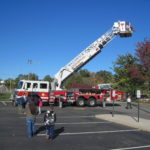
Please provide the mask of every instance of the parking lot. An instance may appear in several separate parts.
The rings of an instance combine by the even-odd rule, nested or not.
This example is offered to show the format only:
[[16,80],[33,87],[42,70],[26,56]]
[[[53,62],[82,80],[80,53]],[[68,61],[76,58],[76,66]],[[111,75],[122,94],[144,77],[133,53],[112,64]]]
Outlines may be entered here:
[[[45,131],[43,125],[43,113],[37,117],[36,124],[36,128],[38,132],[37,135],[30,139],[27,138],[26,127],[25,115],[17,113],[17,108],[11,106],[11,104],[7,104],[6,106],[1,103],[0,106],[0,119],[1,117],[0,126],[0,150],[20,150],[18,149],[26,150],[36,149],[37,150],[44,150],[49,149],[53,150],[58,149],[65,150],[69,149],[76,150],[82,149],[83,150],[100,150],[123,149],[140,149],[144,150],[146,149],[150,149],[150,132],[145,132],[138,129],[133,128],[121,125],[107,121],[95,118],[95,115],[99,114],[103,114],[110,113],[113,107],[103,108],[98,106],[96,107],[84,107],[68,106],[63,108],[55,107],[55,109],[57,116],[57,120],[55,130],[56,135],[54,141],[49,141],[45,139]],[[49,106],[45,106],[42,110],[45,111]],[[121,105],[118,105],[117,108],[121,110]],[[122,111],[121,113],[127,113]],[[117,114],[116,108],[115,109],[115,110]]]

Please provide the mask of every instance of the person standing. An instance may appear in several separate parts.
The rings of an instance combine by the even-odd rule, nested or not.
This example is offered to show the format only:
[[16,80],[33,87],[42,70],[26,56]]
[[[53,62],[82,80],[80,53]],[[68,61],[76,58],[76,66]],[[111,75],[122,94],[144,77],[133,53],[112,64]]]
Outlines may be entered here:
[[54,128],[56,120],[56,113],[54,111],[54,107],[52,106],[50,106],[50,110],[47,110],[44,116],[44,122],[46,129],[46,139],[48,140],[49,139],[53,140],[53,139],[55,135]]
[[18,111],[20,114],[24,113],[25,103],[24,95],[21,96],[23,97],[17,98],[18,110]]
[[26,108],[25,106],[26,112],[26,120],[27,128],[28,138],[32,138],[36,131],[35,128],[35,124],[37,112],[37,105],[34,98],[34,95],[31,95],[31,93],[29,93],[27,99]]
[[22,106],[23,113],[25,114],[25,107],[27,99],[25,92],[22,97],[23,101]]
[[127,110],[128,108],[132,109],[131,100],[131,96],[128,96],[127,99]]
[[41,108],[43,105],[42,99],[39,97],[39,100],[38,111],[39,116],[41,113]]

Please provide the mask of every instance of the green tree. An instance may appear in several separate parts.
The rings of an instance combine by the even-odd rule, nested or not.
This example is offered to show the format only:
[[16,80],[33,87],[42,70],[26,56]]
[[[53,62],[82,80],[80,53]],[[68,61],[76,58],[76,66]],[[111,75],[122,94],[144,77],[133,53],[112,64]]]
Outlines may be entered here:
[[71,89],[72,85],[78,83],[83,84],[83,80],[82,76],[77,73],[77,74],[72,75],[67,81],[66,79],[66,83],[65,81],[64,85],[66,89]]
[[38,80],[39,78],[37,77],[39,76],[34,73],[30,73],[28,74],[19,74],[17,78],[15,79],[19,81],[20,80]]
[[30,74],[19,74],[15,80],[15,84],[14,82],[15,86],[16,87],[19,81],[22,80],[38,80],[38,75],[37,75],[33,73],[28,73]]
[[39,78],[37,77],[39,76],[34,73],[29,73],[28,75],[28,79],[31,80],[38,80]]
[[125,54],[127,55],[122,55],[118,56],[118,58],[114,64],[114,73],[115,71],[114,80],[114,87],[125,91],[130,93],[130,94],[134,95],[135,90],[140,86],[141,86],[141,80],[137,80],[132,78],[131,79],[130,72],[127,70],[131,67],[137,64],[137,58],[130,54]]
[[5,80],[5,84],[7,88],[11,90],[15,88],[16,86],[16,82],[13,78],[9,78]]
[[102,70],[103,71],[96,72],[96,73],[95,77],[98,78],[102,79],[103,81],[103,83],[108,83],[112,82],[113,78],[113,77],[112,73],[108,71]]
[[43,80],[46,81],[52,82],[53,80],[54,79],[49,76],[51,75],[46,75]]
[[82,70],[80,70],[79,73],[82,77],[90,77],[90,72],[86,69]]

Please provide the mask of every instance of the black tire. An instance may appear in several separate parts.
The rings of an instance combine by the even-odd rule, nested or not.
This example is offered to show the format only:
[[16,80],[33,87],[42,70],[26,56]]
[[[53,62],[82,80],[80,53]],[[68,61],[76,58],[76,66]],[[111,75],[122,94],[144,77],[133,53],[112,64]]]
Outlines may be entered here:
[[96,99],[92,97],[88,99],[88,104],[87,102],[88,106],[93,107],[96,105]]
[[79,97],[76,103],[77,106],[83,107],[85,104],[85,99],[81,97]]

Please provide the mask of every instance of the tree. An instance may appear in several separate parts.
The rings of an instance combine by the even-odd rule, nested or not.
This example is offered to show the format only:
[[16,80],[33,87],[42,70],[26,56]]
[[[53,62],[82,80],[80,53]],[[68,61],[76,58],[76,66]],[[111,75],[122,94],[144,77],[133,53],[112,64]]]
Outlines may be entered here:
[[46,75],[43,80],[46,81],[52,82],[53,80],[54,79],[49,76],[51,75]]
[[38,80],[38,75],[37,75],[34,73],[29,73],[28,75],[28,79],[31,80]]
[[95,78],[96,77],[97,78],[101,78],[103,81],[103,83],[108,83],[112,82],[113,77],[112,73],[108,71],[102,70],[103,71],[96,72]]
[[24,74],[19,74],[17,78],[15,79],[18,80],[38,80],[38,75],[37,75],[34,73],[28,73],[30,74],[22,75]]
[[7,88],[11,90],[15,88],[16,86],[16,81],[12,78],[7,78],[9,79],[5,80],[5,84]]
[[[144,42],[138,42],[136,46],[137,48],[136,50],[135,48],[137,59],[138,64],[137,62],[137,64],[129,68],[129,71],[131,75],[131,78],[139,80],[140,80],[144,81],[142,82],[143,88],[148,93],[150,90],[150,40],[145,39]],[[149,95],[150,97],[150,94]]]
[[64,85],[66,89],[71,89],[73,85],[78,83],[83,84],[83,80],[82,76],[78,74],[75,74],[73,75],[67,80],[66,81],[64,84]]
[[114,80],[114,87],[125,91],[130,93],[130,94],[134,95],[135,90],[140,86],[141,86],[141,80],[139,80],[131,78],[130,73],[128,69],[132,67],[137,64],[137,58],[130,54],[125,54],[127,55],[122,55],[118,56],[118,58],[114,64],[114,73],[115,71]]
[[90,77],[90,72],[86,69],[82,70],[80,70],[79,73],[82,77]]
[[134,51],[136,51],[136,55],[138,59],[139,65],[140,66],[141,66],[143,67],[138,69],[140,70],[142,75],[143,75],[144,79],[149,81],[150,83],[150,40],[146,40],[145,38],[144,42],[138,42],[137,45],[137,49]]
[[26,74],[19,74],[17,78],[15,80],[15,84],[14,82],[15,86],[16,87],[19,81],[22,80],[38,80],[38,75],[37,75],[33,73],[29,73],[29,74],[24,75]]

